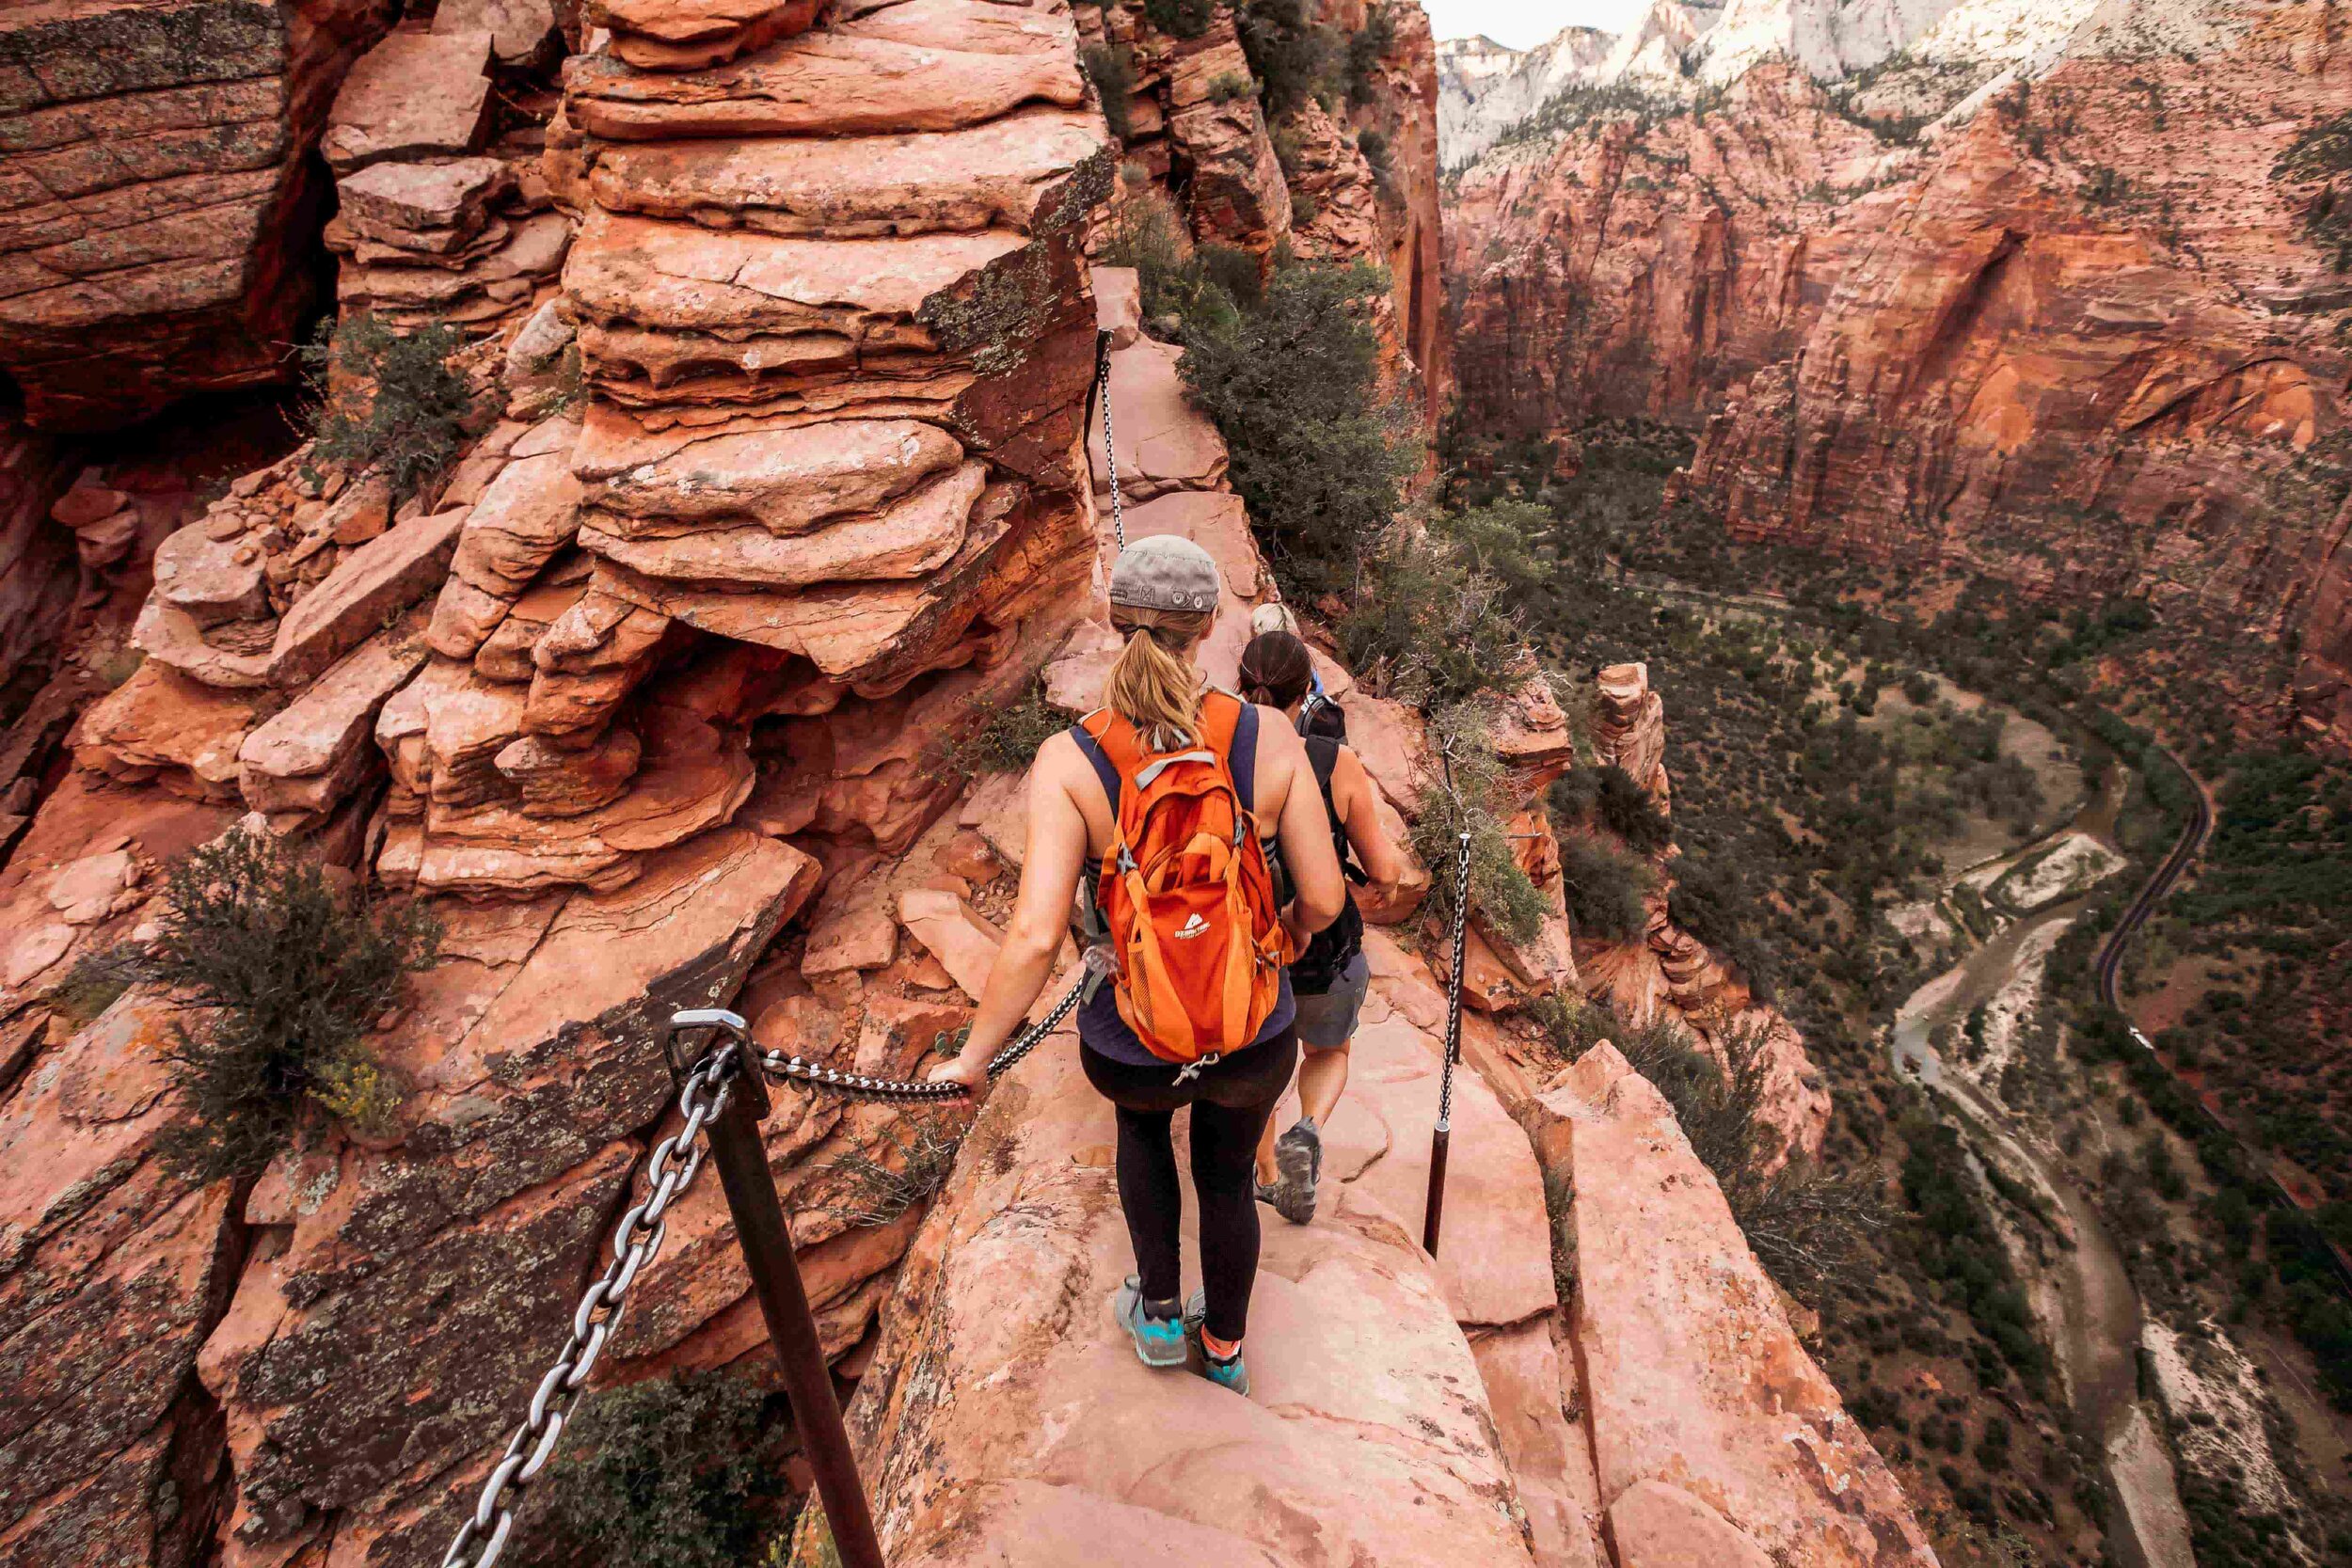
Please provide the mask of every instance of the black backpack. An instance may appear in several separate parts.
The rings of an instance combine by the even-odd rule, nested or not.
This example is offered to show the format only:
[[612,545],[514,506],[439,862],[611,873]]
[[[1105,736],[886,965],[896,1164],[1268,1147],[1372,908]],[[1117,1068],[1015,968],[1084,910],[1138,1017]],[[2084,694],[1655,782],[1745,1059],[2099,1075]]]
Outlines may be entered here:
[[[1339,915],[1313,938],[1291,969],[1294,990],[1311,995],[1327,992],[1361,949],[1363,921],[1350,890]],[[1368,877],[1354,862],[1345,831],[1331,800],[1332,778],[1343,741],[1321,734],[1305,733],[1305,726],[1315,706],[1311,699],[1310,707],[1302,711],[1299,721],[1308,755],[1323,800],[1335,847],[1346,880],[1359,885],[1368,882]],[[1318,705],[1339,715],[1337,705],[1325,700]]]
[[[1341,744],[1347,743],[1346,716],[1338,703],[1318,690],[1309,693],[1295,725],[1300,736],[1310,738],[1323,738]],[[1328,801],[1328,774],[1320,774]]]

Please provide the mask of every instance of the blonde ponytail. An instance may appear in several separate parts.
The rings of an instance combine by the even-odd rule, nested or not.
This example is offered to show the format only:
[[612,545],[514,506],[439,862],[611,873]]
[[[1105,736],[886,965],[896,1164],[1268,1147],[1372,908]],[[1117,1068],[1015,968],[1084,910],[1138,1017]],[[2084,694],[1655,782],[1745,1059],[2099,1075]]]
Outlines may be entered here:
[[1198,732],[1201,681],[1198,673],[1184,655],[1213,618],[1202,612],[1181,612],[1119,606],[1113,608],[1113,626],[1128,633],[1126,645],[1109,673],[1104,689],[1104,704],[1134,724],[1147,747],[1155,752],[1176,751],[1191,743]]

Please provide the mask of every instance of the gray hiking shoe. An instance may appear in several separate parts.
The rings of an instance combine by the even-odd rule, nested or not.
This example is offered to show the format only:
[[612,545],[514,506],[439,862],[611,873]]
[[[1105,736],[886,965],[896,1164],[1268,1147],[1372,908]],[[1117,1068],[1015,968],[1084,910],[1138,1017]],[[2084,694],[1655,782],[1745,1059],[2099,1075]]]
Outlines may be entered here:
[[1186,1358],[1186,1326],[1182,1317],[1155,1318],[1146,1310],[1136,1275],[1129,1275],[1115,1295],[1113,1306],[1115,1319],[1132,1337],[1138,1358],[1154,1369],[1183,1366]]
[[1302,1118],[1276,1139],[1275,1159],[1281,1177],[1269,1200],[1285,1220],[1300,1225],[1311,1223],[1316,1211],[1322,1153],[1319,1131],[1313,1118]]

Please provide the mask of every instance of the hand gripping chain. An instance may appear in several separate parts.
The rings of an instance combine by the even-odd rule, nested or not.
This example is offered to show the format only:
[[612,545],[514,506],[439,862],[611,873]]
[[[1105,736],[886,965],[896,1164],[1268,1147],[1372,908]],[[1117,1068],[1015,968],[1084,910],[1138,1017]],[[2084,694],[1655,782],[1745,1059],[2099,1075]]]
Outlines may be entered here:
[[[651,1195],[620,1219],[612,1241],[612,1262],[583,1294],[574,1313],[571,1337],[532,1398],[527,1418],[516,1432],[442,1560],[442,1568],[493,1568],[514,1529],[516,1504],[552,1457],[573,1406],[618,1322],[631,1287],[659,1252],[666,1232],[665,1214],[701,1171],[707,1148],[702,1134],[725,1108],[742,1069],[737,1054],[750,1044],[747,1030],[738,1014],[710,1010],[678,1014],[671,1028],[717,1027],[727,1037],[682,1076],[678,1103],[684,1125],[654,1148],[646,1171]],[[962,1085],[877,1078],[835,1069],[770,1051],[758,1058],[764,1073],[847,1095],[884,1101],[936,1101],[963,1097]],[[1011,1069],[1066,1019],[1082,998],[1088,981],[1083,975],[1049,1014],[996,1053],[987,1067],[992,1079]]]

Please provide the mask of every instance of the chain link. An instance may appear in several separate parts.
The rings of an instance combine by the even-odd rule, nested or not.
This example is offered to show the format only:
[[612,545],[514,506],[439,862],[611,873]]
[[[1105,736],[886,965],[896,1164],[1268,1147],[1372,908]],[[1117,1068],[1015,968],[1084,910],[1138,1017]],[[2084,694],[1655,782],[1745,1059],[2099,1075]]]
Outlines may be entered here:
[[[570,1338],[532,1397],[525,1420],[518,1426],[442,1560],[442,1568],[492,1568],[507,1544],[521,1495],[548,1464],[587,1379],[614,1330],[636,1279],[659,1253],[666,1233],[666,1214],[695,1180],[708,1149],[702,1133],[723,1111],[733,1091],[739,1046],[730,1039],[689,1071],[678,1094],[683,1127],[655,1147],[645,1170],[649,1196],[625,1213],[613,1230],[611,1265],[583,1293],[573,1315]],[[760,1058],[768,1073],[847,1095],[887,1101],[935,1101],[963,1097],[959,1085],[881,1079],[839,1070],[771,1051]],[[1024,1058],[1077,1006],[1087,988],[1083,975],[1049,1014],[1000,1051],[987,1066],[991,1078],[1000,1076]]]
[[635,1281],[662,1247],[669,1208],[691,1188],[706,1159],[705,1129],[725,1109],[739,1066],[732,1042],[714,1051],[686,1075],[677,1101],[684,1126],[655,1147],[646,1167],[649,1196],[625,1213],[613,1231],[610,1266],[585,1290],[574,1312],[569,1339],[532,1396],[527,1414],[485,1483],[475,1508],[458,1530],[442,1561],[442,1568],[491,1568],[506,1546],[521,1495],[550,1461],[577,1401],[620,1318]]
[[[961,1085],[885,1079],[843,1071],[771,1051],[762,1056],[763,1068],[772,1077],[786,1078],[849,1096],[906,1102],[939,1101],[962,1098],[966,1092]],[[1077,1006],[1086,990],[1090,969],[1045,1017],[1000,1051],[988,1064],[989,1077],[999,1077],[1025,1057]]]
[[1105,352],[1099,356],[1098,381],[1099,398],[1102,409],[1104,455],[1117,547],[1121,553],[1124,548],[1123,521],[1113,434],[1110,391],[1110,355]]
[[1468,903],[1472,837],[1466,829],[1459,833],[1457,845],[1451,975],[1448,990],[1448,1013],[1438,1126],[1449,1130],[1454,1068],[1458,1059],[1466,953]]

